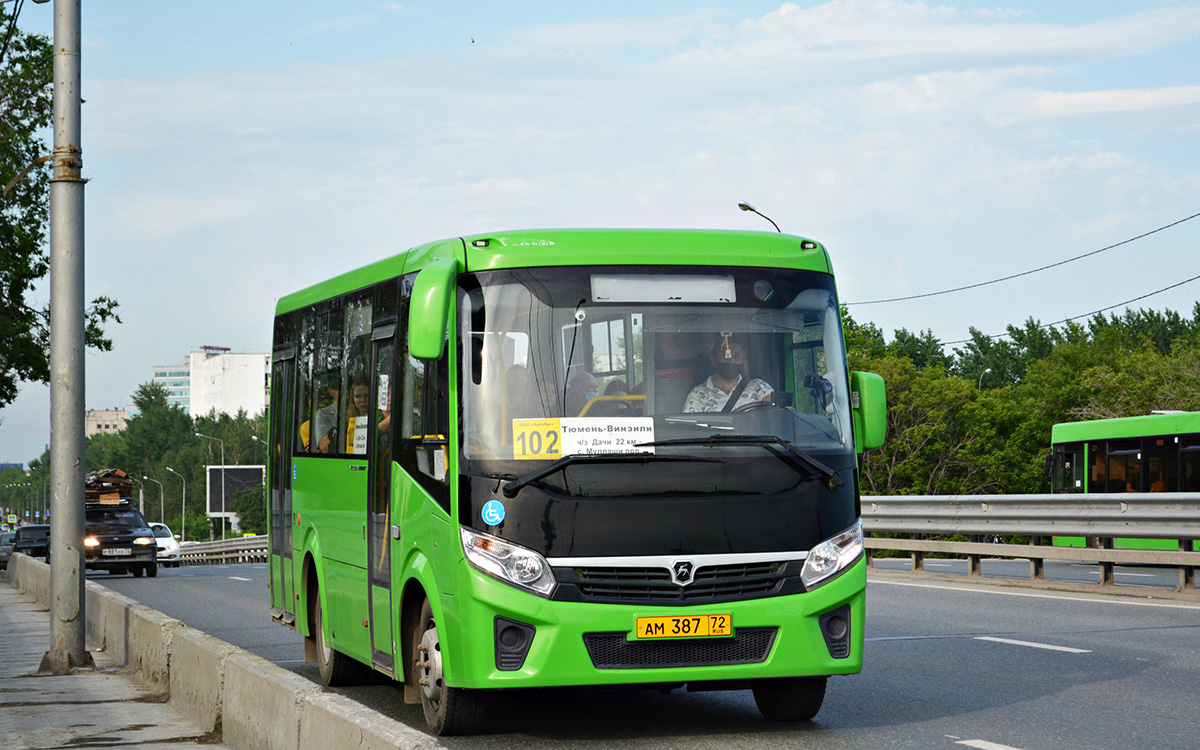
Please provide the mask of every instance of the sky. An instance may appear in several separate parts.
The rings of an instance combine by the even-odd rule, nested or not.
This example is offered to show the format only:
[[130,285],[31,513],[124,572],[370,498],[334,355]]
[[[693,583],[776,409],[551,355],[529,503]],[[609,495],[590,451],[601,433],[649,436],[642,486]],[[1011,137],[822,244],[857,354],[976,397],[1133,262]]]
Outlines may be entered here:
[[[86,408],[123,408],[157,365],[177,363],[202,346],[268,352],[274,303],[282,295],[421,243],[468,233],[549,227],[661,227],[772,230],[767,222],[735,205],[747,200],[787,232],[817,239],[829,248],[842,300],[857,320],[961,342],[972,327],[993,335],[1031,318],[1045,324],[1090,314],[1200,275],[1200,217],[1058,268],[975,289],[903,302],[862,304],[981,283],[1105,248],[1200,213],[1200,3],[1163,0],[991,4],[853,0],[791,3],[721,0],[638,2],[388,2],[84,0],[82,17],[83,171],[86,178],[85,295],[115,297],[123,323],[110,328],[114,350],[86,356]],[[0,462],[29,462],[49,444],[49,388],[28,384],[0,415]],[[1131,305],[1190,314],[1200,295],[1200,279]],[[51,35],[53,5],[29,2],[19,16],[22,30]],[[48,283],[32,295],[39,306],[48,300]]]

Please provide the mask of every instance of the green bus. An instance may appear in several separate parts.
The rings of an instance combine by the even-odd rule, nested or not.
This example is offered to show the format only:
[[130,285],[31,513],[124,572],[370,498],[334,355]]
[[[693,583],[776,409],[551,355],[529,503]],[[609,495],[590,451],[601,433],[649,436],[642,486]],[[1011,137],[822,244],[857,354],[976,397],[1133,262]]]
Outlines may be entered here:
[[461,237],[422,245],[280,299],[276,309],[270,399],[270,570],[272,618],[300,632],[325,685],[351,684],[379,672],[403,683],[405,701],[420,704],[434,734],[479,732],[491,690],[564,686],[622,686],[751,689],[765,717],[810,719],[821,707],[828,676],[862,671],[865,581],[858,476],[858,454],[884,442],[884,382],[876,374],[848,372],[834,279],[826,248],[806,238],[757,232],[636,230],[545,230]]
[[[1052,429],[1051,483],[1053,493],[1099,493],[1200,492],[1200,412],[1163,412],[1140,416],[1055,424]],[[1114,541],[1115,547],[1137,549],[1179,549],[1177,540],[1121,538]],[[1083,537],[1055,537],[1054,543],[1061,546],[1085,546]]]

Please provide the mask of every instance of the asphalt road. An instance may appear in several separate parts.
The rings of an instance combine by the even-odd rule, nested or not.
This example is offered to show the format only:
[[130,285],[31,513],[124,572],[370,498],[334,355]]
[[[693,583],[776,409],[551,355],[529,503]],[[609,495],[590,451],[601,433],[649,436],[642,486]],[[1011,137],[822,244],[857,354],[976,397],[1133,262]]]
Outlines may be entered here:
[[[1135,598],[1029,592],[963,583],[953,578],[929,582],[905,579],[874,573],[868,585],[865,668],[861,675],[831,679],[824,707],[813,723],[777,724],[762,720],[748,691],[717,693],[540,690],[505,694],[497,705],[499,721],[493,734],[440,740],[450,748],[568,748],[589,747],[698,749],[703,748],[959,748],[1040,750],[1090,748],[1197,748],[1200,744],[1200,605]],[[316,666],[304,663],[301,637],[269,620],[265,564],[162,569],[154,579],[88,574],[90,578],[221,639],[261,655],[316,681]],[[418,707],[404,705],[399,690],[392,683],[337,690],[417,729],[425,727]],[[1151,571],[1147,575],[1172,576],[1172,571]]]

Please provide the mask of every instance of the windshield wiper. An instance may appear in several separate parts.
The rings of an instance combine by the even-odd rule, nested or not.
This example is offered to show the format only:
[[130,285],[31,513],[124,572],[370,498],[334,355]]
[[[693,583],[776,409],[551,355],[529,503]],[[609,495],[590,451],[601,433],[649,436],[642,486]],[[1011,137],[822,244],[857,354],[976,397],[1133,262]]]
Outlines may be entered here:
[[801,450],[791,443],[777,436],[763,435],[733,435],[717,434],[703,437],[671,439],[638,444],[634,447],[684,446],[689,445],[728,445],[732,444],[757,445],[771,451],[776,446],[782,447],[787,453],[775,453],[780,457],[800,467],[809,474],[820,477],[827,488],[832,490],[844,484],[839,472],[833,469]]
[[724,463],[721,459],[710,458],[657,456],[651,452],[641,453],[577,454],[564,456],[543,467],[516,478],[504,485],[502,490],[505,497],[513,498],[521,488],[574,464],[639,463],[674,461]]

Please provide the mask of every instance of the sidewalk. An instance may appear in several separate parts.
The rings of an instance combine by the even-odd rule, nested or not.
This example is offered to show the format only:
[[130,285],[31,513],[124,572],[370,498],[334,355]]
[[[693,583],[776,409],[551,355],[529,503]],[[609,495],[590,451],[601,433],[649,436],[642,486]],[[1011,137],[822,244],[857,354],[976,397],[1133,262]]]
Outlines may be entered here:
[[50,613],[9,583],[7,573],[0,573],[0,746],[8,750],[47,750],[71,747],[171,748],[202,747],[219,750],[222,746],[161,697],[151,693],[105,653],[93,650],[88,644],[97,668],[66,675],[37,674],[37,668],[51,643]]

